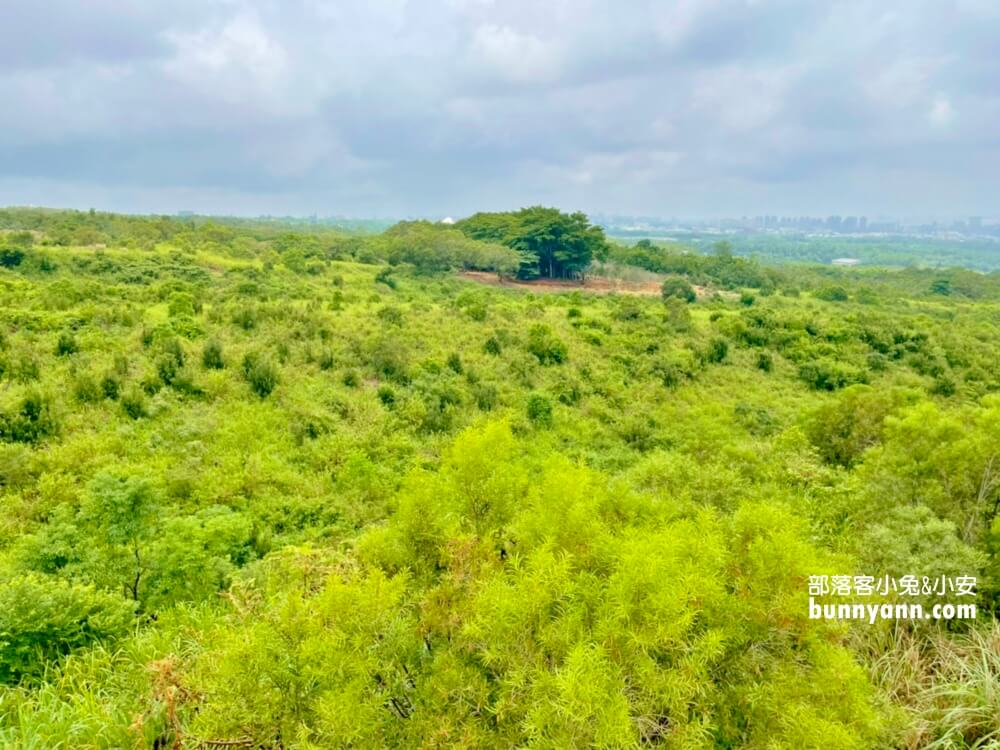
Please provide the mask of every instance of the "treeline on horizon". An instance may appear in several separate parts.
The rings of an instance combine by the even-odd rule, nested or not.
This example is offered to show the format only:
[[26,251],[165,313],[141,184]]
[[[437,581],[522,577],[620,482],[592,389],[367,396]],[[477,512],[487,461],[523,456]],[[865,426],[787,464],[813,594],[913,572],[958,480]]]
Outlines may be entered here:
[[[720,243],[702,254],[674,244],[611,242],[583,216],[538,208],[475,215],[451,225],[404,221],[378,234],[218,221],[13,209],[0,213],[0,746],[14,748],[545,748],[988,749],[999,742],[1000,600],[1000,276],[961,270],[893,270],[764,265]],[[853,623],[809,619],[808,579],[821,575],[977,576],[975,621]],[[594,293],[582,285],[557,293],[463,279],[463,269],[522,279],[641,279],[659,294]]]
[[268,220],[216,217],[137,216],[102,212],[28,208],[0,208],[0,250],[8,248],[6,264],[11,263],[40,237],[39,247],[112,246],[150,250],[163,243],[185,252],[217,253],[244,259],[258,258],[271,266],[280,260],[301,270],[313,263],[340,259],[387,263],[425,273],[465,269],[486,270],[516,278],[582,278],[587,270],[607,262],[644,269],[655,273],[684,275],[696,283],[713,283],[727,289],[750,287],[770,292],[782,286],[806,289],[837,285],[841,280],[861,281],[864,293],[904,288],[907,295],[957,295],[973,299],[995,294],[997,269],[987,275],[963,268],[919,268],[919,254],[893,258],[896,262],[916,261],[889,279],[880,268],[845,269],[807,265],[793,269],[761,262],[759,258],[736,256],[732,242],[713,240],[709,248],[645,239],[625,244],[610,240],[581,213],[567,214],[551,208],[533,207],[514,212],[477,213],[452,225],[422,221],[402,221],[375,235],[301,224],[285,225]]

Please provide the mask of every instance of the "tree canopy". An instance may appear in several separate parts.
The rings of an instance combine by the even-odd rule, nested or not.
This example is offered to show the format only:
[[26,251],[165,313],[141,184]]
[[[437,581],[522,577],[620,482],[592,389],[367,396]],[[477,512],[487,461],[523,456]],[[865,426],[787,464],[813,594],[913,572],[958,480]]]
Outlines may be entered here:
[[578,278],[584,274],[593,260],[602,260],[607,257],[609,248],[602,228],[591,224],[587,216],[581,212],[565,213],[553,208],[533,206],[515,212],[477,213],[454,225],[467,235],[479,240],[501,243],[520,252],[521,260],[518,275],[522,278]]

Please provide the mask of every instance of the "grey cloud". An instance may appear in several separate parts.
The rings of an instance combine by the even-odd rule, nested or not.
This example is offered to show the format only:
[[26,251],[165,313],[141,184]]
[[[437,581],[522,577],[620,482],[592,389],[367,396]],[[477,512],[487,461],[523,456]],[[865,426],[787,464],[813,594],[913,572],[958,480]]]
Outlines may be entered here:
[[92,3],[8,1],[0,12],[0,101],[6,102],[0,142],[0,203],[65,203],[131,210],[204,210],[436,215],[543,201],[589,211],[680,214],[853,211],[898,212],[935,205],[940,212],[990,213],[1000,148],[994,124],[1000,112],[1000,13],[986,0],[855,0],[834,4],[768,0],[554,0],[548,3],[490,0],[96,0]]

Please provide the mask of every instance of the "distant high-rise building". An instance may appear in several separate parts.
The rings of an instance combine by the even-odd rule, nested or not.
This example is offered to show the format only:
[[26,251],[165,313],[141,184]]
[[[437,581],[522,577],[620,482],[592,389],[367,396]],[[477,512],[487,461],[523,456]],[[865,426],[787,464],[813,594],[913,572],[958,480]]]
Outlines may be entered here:
[[841,231],[846,232],[855,232],[857,229],[857,218],[853,216],[849,216],[844,218],[841,224]]
[[982,227],[982,216],[971,216],[968,220],[968,228],[971,230],[980,230]]
[[868,225],[868,220],[866,216],[861,216],[858,221],[858,230],[861,232],[866,232]]
[[841,224],[842,220],[840,216],[834,216],[827,217],[826,224],[828,229],[839,232],[841,228]]

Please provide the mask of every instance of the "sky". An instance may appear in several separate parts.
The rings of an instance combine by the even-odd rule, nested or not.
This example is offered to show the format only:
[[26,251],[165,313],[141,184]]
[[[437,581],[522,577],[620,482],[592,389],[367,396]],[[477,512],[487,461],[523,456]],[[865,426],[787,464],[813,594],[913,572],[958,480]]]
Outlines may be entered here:
[[39,205],[155,213],[177,212],[375,217],[453,216],[539,204],[603,214],[703,217],[767,214],[931,216],[997,215],[1000,156],[1000,0],[287,0],[5,0],[0,7],[0,205]]

